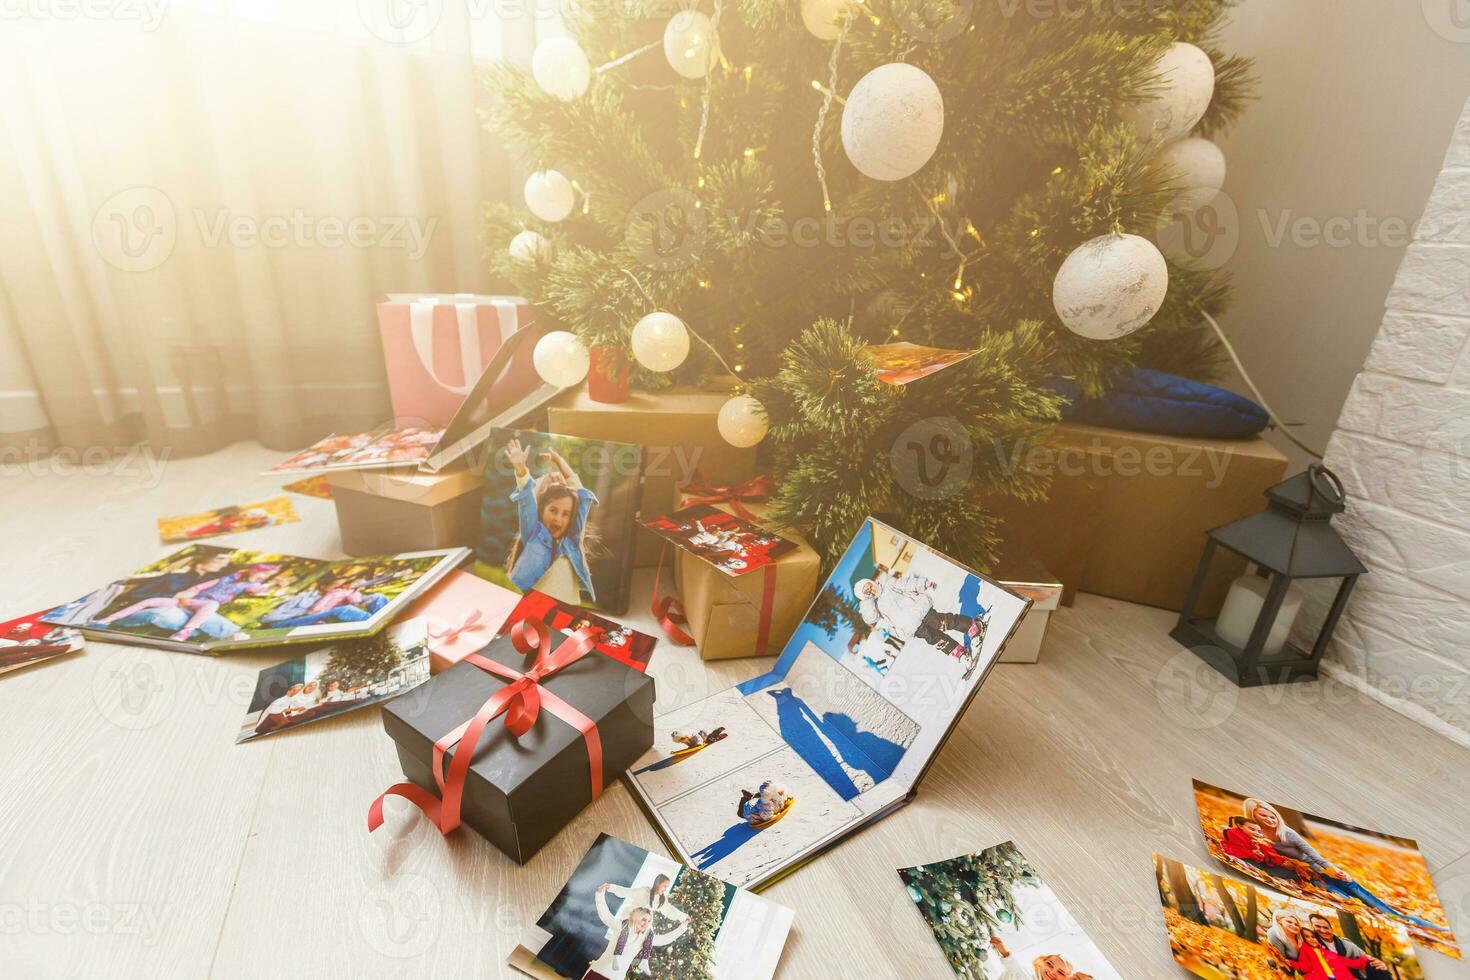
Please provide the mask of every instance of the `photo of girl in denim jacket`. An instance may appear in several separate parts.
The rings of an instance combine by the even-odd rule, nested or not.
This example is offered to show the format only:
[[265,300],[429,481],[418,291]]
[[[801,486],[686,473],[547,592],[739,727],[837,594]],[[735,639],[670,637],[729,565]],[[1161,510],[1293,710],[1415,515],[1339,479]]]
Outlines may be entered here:
[[553,449],[537,455],[547,469],[539,479],[533,478],[528,465],[530,451],[517,439],[511,438],[504,452],[514,471],[516,486],[511,498],[517,505],[518,530],[505,563],[512,584],[523,592],[534,589],[568,603],[598,602],[586,557],[587,517],[599,499],[583,483],[565,459]]

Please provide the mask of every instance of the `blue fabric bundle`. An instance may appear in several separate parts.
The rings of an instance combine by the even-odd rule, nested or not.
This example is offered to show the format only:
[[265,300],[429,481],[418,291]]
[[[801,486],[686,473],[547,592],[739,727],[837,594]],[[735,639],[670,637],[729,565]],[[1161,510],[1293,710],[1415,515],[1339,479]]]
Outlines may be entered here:
[[1218,387],[1150,369],[1134,368],[1120,374],[1106,394],[1099,398],[1083,398],[1077,383],[1067,379],[1054,379],[1047,384],[1067,401],[1061,414],[1064,421],[1136,431],[1177,436],[1237,439],[1249,438],[1263,430],[1270,420],[1267,413],[1254,401]]

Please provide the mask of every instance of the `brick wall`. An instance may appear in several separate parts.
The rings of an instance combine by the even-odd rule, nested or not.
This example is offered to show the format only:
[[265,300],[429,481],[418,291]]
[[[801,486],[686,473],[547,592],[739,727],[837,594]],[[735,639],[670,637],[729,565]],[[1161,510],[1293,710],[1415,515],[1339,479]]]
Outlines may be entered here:
[[1327,464],[1342,478],[1350,494],[1348,512],[1337,519],[1343,535],[1369,567],[1343,619],[1331,652],[1331,672],[1460,742],[1470,745],[1470,107],[1467,103],[1442,170],[1386,302],[1387,312],[1363,370],[1353,385],[1327,449]]

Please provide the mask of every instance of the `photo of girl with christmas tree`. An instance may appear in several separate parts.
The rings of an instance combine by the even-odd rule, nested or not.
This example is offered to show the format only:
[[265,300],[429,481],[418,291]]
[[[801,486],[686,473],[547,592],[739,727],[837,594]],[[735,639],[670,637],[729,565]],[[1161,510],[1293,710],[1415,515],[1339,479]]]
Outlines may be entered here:
[[551,905],[508,959],[511,966],[534,978],[580,980],[626,980],[633,977],[656,980],[768,980],[773,976],[792,920],[792,911],[673,861],[604,834],[597,839]]
[[920,910],[954,973],[967,980],[1122,980],[1014,842],[1006,842],[979,852],[899,871],[911,899]]

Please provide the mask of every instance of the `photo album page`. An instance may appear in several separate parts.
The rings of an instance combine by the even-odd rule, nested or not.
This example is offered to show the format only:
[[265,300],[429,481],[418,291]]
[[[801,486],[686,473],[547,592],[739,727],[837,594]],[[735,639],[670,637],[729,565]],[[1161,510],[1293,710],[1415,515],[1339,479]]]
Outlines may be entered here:
[[870,820],[907,801],[1031,603],[890,527],[869,518],[841,559],[769,672],[655,719],[655,745],[626,773],[631,786],[673,848],[690,865],[746,888],[769,882]]

